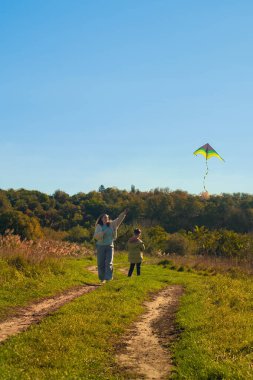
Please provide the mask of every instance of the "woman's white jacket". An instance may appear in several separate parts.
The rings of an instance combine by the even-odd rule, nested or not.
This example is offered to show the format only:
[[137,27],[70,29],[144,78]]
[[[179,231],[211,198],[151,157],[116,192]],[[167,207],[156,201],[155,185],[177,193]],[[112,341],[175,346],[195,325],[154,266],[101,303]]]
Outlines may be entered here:
[[[113,239],[114,241],[117,237],[117,231],[119,227],[123,221],[126,215],[126,213],[124,210],[115,220],[111,221],[110,222],[110,227],[112,228],[113,232]],[[103,243],[103,234],[102,227],[100,224],[96,224],[94,235],[94,239],[97,240],[98,245]]]

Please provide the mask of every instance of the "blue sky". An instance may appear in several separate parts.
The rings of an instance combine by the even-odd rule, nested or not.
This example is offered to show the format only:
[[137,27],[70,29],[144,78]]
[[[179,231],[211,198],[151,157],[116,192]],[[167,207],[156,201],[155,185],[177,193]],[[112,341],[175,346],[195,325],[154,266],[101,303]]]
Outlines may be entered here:
[[198,195],[203,189],[203,177],[205,173],[205,160],[203,156],[194,156],[192,152],[207,142],[225,159],[225,164],[214,157],[208,161],[209,171],[205,187],[212,194],[243,192],[252,194],[253,180],[251,173],[253,165],[252,148],[253,138],[253,2],[228,0],[201,1],[143,0],[29,0],[1,0],[0,5],[0,90],[1,166],[0,189],[19,188],[34,189],[50,194],[59,189],[71,194],[96,190],[101,185],[130,190],[132,185],[141,190],[167,187],[173,191],[179,189]]

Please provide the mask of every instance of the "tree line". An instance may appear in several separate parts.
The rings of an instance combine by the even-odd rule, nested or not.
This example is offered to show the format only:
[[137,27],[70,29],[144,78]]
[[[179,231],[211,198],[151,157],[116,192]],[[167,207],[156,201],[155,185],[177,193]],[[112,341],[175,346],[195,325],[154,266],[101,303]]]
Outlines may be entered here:
[[106,189],[102,184],[98,190],[70,195],[61,190],[56,190],[52,196],[35,190],[18,189],[0,190],[0,234],[18,234],[21,238],[34,240],[42,238],[75,242],[91,245],[95,222],[99,215],[105,212],[109,214],[111,219],[116,218],[123,209],[128,208],[129,212],[122,227],[120,228],[116,246],[120,250],[125,248],[127,240],[132,234],[134,228],[139,226],[142,230],[147,252],[177,253],[181,255],[190,254],[243,258],[249,261],[253,260],[253,195],[242,193],[214,195],[207,198],[200,195],[193,195],[181,190],[174,191],[159,188],[143,192],[132,186],[130,191],[117,189],[112,187]]
[[22,189],[0,190],[0,232],[2,233],[8,224],[8,220],[20,219],[20,223],[30,220],[33,225],[33,229],[46,228],[56,231],[68,231],[77,226],[88,230],[94,226],[95,221],[100,214],[104,212],[108,213],[114,219],[126,206],[129,210],[125,224],[134,225],[141,225],[146,227],[161,226],[167,233],[174,233],[182,230],[191,231],[197,226],[204,226],[209,229],[226,229],[241,233],[248,233],[253,231],[253,195],[243,193],[212,195],[207,199],[180,190],[174,191],[159,188],[145,192],[137,190],[132,186],[131,191],[117,189],[113,187],[107,188],[101,185],[98,191],[91,191],[87,193],[78,193],[74,195],[70,195],[61,190],[57,190],[51,195],[37,191]]

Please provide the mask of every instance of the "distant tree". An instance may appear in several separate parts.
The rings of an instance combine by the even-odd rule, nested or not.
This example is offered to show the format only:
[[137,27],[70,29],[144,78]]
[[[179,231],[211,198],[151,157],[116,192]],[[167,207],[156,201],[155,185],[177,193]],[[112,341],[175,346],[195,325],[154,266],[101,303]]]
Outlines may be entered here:
[[26,201],[27,200],[25,200],[21,198],[22,199],[18,199],[15,204],[15,210],[25,212],[28,210],[28,205]]
[[70,196],[65,192],[60,190],[56,190],[54,194],[53,195],[54,199],[58,202],[62,204],[69,200]]
[[12,207],[10,202],[6,195],[3,191],[0,191],[0,212],[3,212],[11,209]]
[[17,191],[16,191],[13,189],[9,189],[6,193],[6,195],[8,199],[12,206],[12,208],[15,204],[15,203],[19,197]]
[[172,191],[168,188],[163,189],[158,187],[149,191],[143,192],[136,190],[133,184],[130,191],[120,190],[115,187],[106,188],[102,184],[98,191],[92,191],[86,194],[81,192],[71,196],[61,190],[56,190],[54,194],[50,196],[34,190],[18,189],[0,190],[0,214],[12,210],[19,211],[29,217],[36,217],[42,227],[48,227],[58,231],[67,231],[78,225],[85,228],[91,228],[100,214],[106,211],[113,220],[126,206],[130,211],[123,223],[127,225],[140,225],[140,227],[150,227],[161,226],[167,233],[174,233],[182,230],[193,231],[195,226],[204,226],[210,230],[227,229],[239,233],[248,233],[253,232],[253,195],[241,193],[216,195],[211,195],[207,200],[180,190]]
[[45,227],[49,227],[54,229],[57,230],[60,228],[60,225],[63,218],[62,217],[56,209],[55,209],[52,208],[45,212],[44,220],[42,226]]
[[21,212],[17,211],[10,211],[0,214],[0,233],[3,234],[8,230],[11,230],[15,234],[19,235],[22,239],[27,239],[32,240],[37,239],[42,237],[43,235],[40,225],[37,219],[33,217],[29,217]]
[[85,221],[87,221],[93,223],[99,215],[103,213],[103,212],[107,212],[108,206],[104,200],[103,201],[103,196],[104,192],[102,193],[101,193],[93,191],[87,195],[87,198],[83,206],[84,206],[85,210]]

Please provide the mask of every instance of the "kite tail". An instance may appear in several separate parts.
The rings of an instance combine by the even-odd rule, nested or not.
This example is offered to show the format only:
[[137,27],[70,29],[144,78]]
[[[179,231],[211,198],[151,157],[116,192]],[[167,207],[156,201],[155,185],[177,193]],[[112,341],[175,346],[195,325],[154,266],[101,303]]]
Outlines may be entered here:
[[205,180],[208,173],[208,169],[207,158],[206,160],[206,173],[205,173],[203,181],[204,191],[207,192],[207,190],[205,186]]

